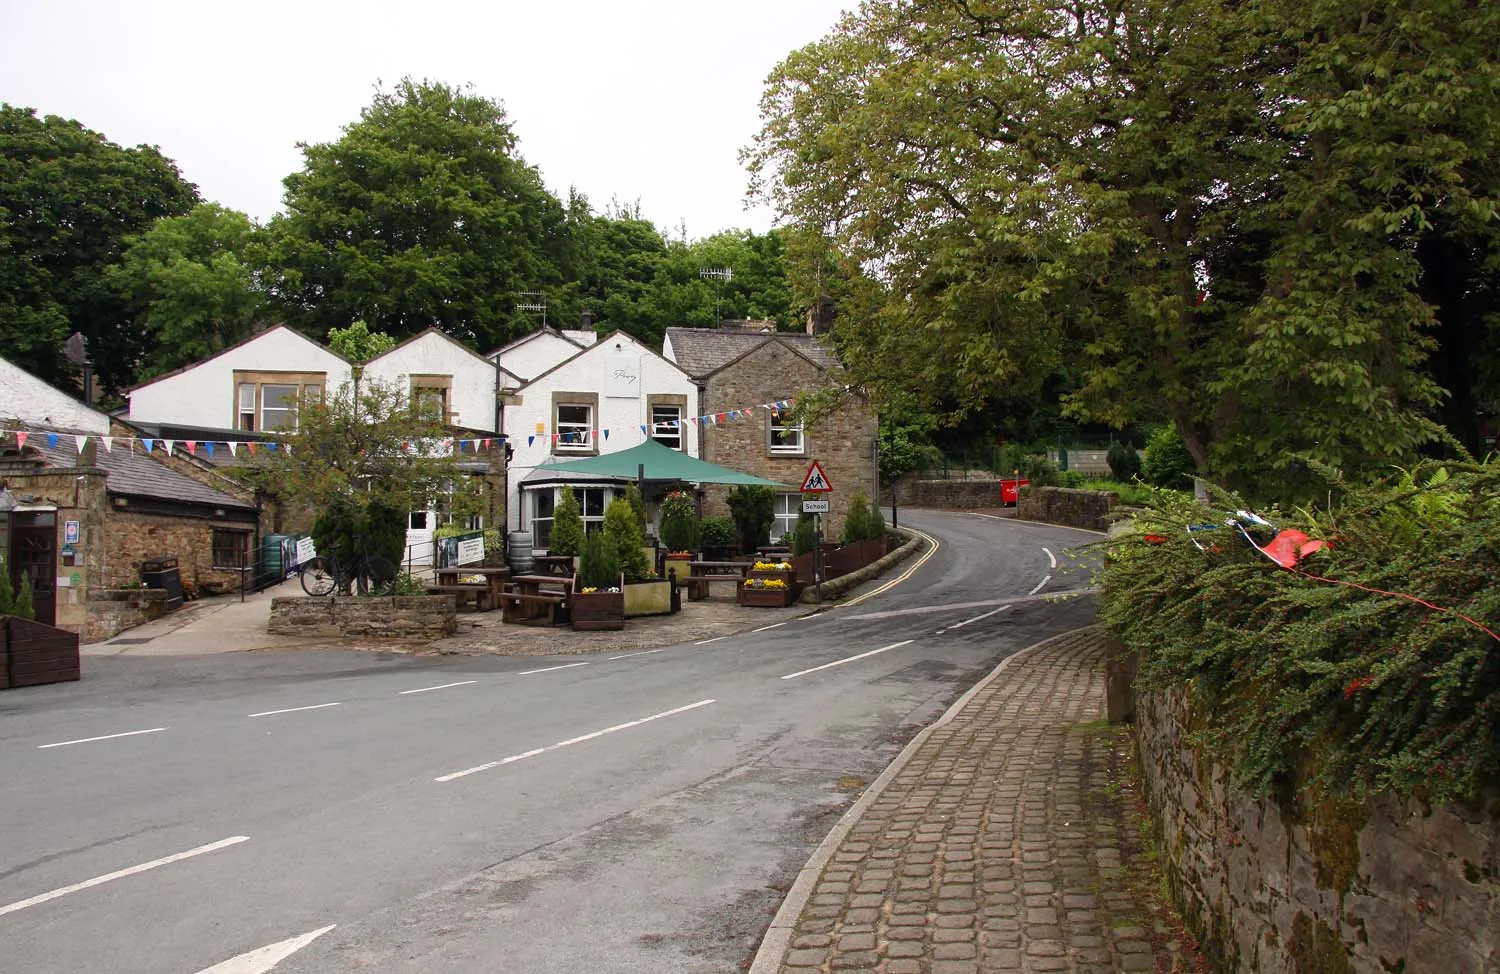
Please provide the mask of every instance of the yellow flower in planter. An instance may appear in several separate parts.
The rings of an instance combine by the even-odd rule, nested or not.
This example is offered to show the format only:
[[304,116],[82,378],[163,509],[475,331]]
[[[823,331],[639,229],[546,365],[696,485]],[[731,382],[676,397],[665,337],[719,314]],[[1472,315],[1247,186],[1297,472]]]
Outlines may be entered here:
[[581,594],[594,594],[598,592],[597,587],[586,587],[581,590]]
[[792,566],[789,562],[770,562],[756,561],[753,566],[753,570],[758,571],[786,571],[791,570]]

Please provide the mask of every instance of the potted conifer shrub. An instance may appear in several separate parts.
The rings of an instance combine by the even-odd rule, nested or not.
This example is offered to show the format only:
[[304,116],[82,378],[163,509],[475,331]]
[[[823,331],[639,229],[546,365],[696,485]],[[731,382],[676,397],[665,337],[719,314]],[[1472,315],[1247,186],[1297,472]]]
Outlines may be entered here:
[[577,497],[571,486],[563,486],[553,514],[553,521],[547,547],[549,555],[570,556],[574,559],[573,566],[576,573],[584,542],[585,530]]
[[674,582],[687,576],[693,550],[698,544],[698,519],[692,498],[684,491],[672,491],[667,494],[660,505],[661,527],[661,539],[666,549],[665,568],[668,575]]
[[574,575],[574,588],[569,597],[573,629],[582,631],[623,630],[625,617],[623,583],[614,551],[599,533],[586,538],[583,544],[578,573]]
[[643,546],[643,534],[635,508],[627,498],[621,498],[612,502],[606,510],[602,535],[604,548],[612,552],[623,578],[624,612],[626,617],[670,613],[672,609],[671,582],[660,578],[654,570]]

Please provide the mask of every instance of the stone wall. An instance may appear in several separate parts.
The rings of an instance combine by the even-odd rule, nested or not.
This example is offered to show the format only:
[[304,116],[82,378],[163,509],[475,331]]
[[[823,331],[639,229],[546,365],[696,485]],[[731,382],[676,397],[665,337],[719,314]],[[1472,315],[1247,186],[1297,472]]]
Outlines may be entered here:
[[166,611],[167,591],[160,589],[137,589],[109,589],[91,590],[88,594],[86,626],[82,635],[84,642],[89,643],[110,639],[121,632],[161,617]]
[[1179,908],[1219,971],[1265,974],[1390,974],[1493,974],[1500,969],[1500,799],[1478,810],[1453,807],[1428,808],[1417,802],[1384,798],[1363,804],[1324,802],[1291,816],[1270,800],[1255,801],[1227,794],[1223,770],[1194,752],[1186,740],[1192,716],[1182,694],[1154,694],[1137,700],[1138,738],[1146,795],[1161,844],[1161,864]]
[[1108,526],[1107,515],[1118,501],[1114,493],[1068,488],[1025,486],[1020,489],[1017,517],[1021,519],[1062,525],[1104,532]]
[[[831,511],[824,518],[824,536],[837,538],[841,534],[849,500],[857,490],[872,498],[876,496],[873,460],[876,420],[873,410],[855,398],[808,426],[804,440],[806,453],[793,456],[771,455],[768,446],[768,410],[754,409],[750,418],[702,429],[703,459],[789,485],[796,491],[814,458],[819,462],[834,489],[828,496]],[[769,341],[709,377],[702,399],[703,413],[710,414],[781,399],[832,385],[832,378],[803,355],[776,341]],[[728,516],[727,487],[713,485],[706,489],[705,515]]]
[[241,581],[239,572],[213,563],[212,533],[215,528],[247,534],[246,546],[252,558],[257,541],[253,524],[214,522],[198,518],[149,515],[117,510],[110,516],[105,540],[105,562],[113,583],[140,577],[140,562],[144,559],[164,555],[177,556],[180,579],[203,594],[229,594],[238,592]]
[[[898,506],[956,510],[993,509],[1003,506],[1000,481],[996,479],[954,480],[922,480],[900,479],[897,485]],[[889,504],[890,490],[888,486],[883,492],[885,503]]]
[[268,633],[308,638],[341,638],[346,637],[435,639],[454,634],[457,629],[456,603],[453,595],[435,596],[361,597],[311,597],[273,598]]

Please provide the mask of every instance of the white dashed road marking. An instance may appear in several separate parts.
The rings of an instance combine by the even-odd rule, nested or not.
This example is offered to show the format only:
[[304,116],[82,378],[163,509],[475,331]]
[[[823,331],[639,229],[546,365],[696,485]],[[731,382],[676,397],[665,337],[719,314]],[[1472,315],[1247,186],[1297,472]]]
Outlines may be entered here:
[[586,734],[564,740],[548,746],[534,749],[498,760],[435,778],[436,782],[445,782],[512,763],[552,751],[597,738],[663,718],[687,712],[715,703],[715,699],[707,699],[688,705],[619,724]]
[[779,679],[787,680],[866,658],[907,645],[914,640],[906,640],[874,650],[783,676]]
[[134,731],[47,744],[36,746],[40,749],[52,748],[84,743],[115,739],[159,732],[166,730],[165,726],[151,729]]
[[249,836],[235,836],[179,853],[134,866],[8,904],[0,907],[0,915],[16,912],[66,895],[193,857],[216,851],[247,841]]

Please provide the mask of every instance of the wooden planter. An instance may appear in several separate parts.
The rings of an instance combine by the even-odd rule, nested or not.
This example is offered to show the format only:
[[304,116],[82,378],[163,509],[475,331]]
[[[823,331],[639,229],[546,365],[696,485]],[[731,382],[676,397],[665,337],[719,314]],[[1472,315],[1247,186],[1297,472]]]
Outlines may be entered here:
[[580,591],[575,578],[575,589],[568,595],[573,629],[577,631],[603,631],[623,629],[625,620],[625,597],[622,580],[616,584],[622,591],[586,593]]
[[0,687],[20,687],[79,680],[81,676],[79,653],[79,635],[34,621],[11,617],[0,617]]
[[785,607],[791,605],[795,594],[794,590],[790,587],[784,588],[756,588],[741,584],[737,591],[737,599],[740,605],[755,607]]

